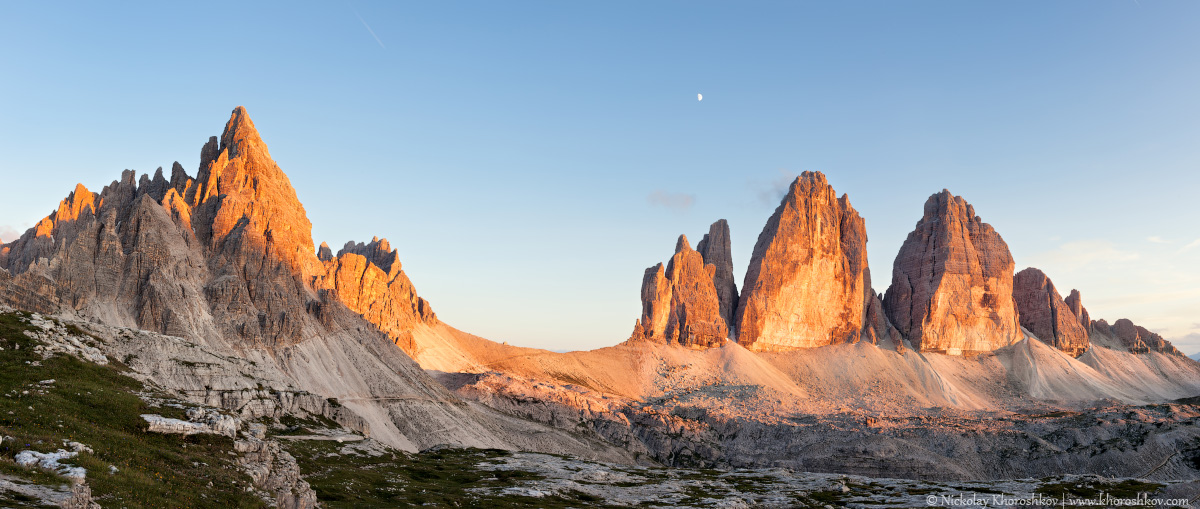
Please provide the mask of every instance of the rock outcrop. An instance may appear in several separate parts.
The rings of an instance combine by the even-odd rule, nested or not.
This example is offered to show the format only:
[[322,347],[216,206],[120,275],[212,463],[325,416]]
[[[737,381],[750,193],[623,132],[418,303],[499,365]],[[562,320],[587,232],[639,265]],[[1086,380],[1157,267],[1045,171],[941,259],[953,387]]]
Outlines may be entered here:
[[1104,335],[1119,341],[1120,345],[1134,353],[1145,353],[1153,351],[1185,358],[1185,355],[1160,335],[1140,326],[1134,324],[1131,320],[1122,318],[1110,325],[1103,319],[1094,321],[1092,325],[1094,333]]
[[920,351],[956,354],[989,351],[1014,343],[1022,338],[1012,293],[1014,262],[1006,244],[990,225],[983,223],[966,201],[944,190],[931,196],[925,204],[923,216],[902,246],[894,262],[892,282],[885,295],[884,308],[890,320],[911,344]]
[[675,253],[667,264],[665,271],[661,263],[647,269],[643,280],[642,291],[643,312],[642,319],[635,326],[634,337],[640,331],[644,338],[657,341],[677,343],[686,346],[700,348],[719,346],[724,343],[729,334],[725,318],[720,313],[720,300],[714,281],[717,270],[715,265],[707,263],[701,253],[691,248],[686,236],[681,235],[677,242]]
[[793,182],[788,193],[764,227],[757,240],[746,275],[736,314],[737,341],[750,350],[769,351],[811,347],[858,340],[864,327],[865,310],[870,301],[866,246],[867,239],[864,222],[845,195],[839,199],[821,172],[805,172]]
[[905,349],[903,338],[899,331],[893,326],[883,310],[882,296],[875,293],[872,289],[868,288],[865,320],[861,338],[873,344],[884,346],[890,345],[898,352],[903,353]]
[[376,237],[368,244],[348,242],[335,258],[328,254],[328,246],[322,242],[322,257],[325,269],[325,277],[316,279],[314,285],[319,289],[330,291],[338,300],[382,330],[409,354],[413,355],[415,346],[412,341],[411,330],[416,323],[437,324],[437,319],[428,302],[417,295],[415,288],[402,269],[397,250],[392,249],[388,241]]
[[731,251],[730,233],[728,222],[724,219],[720,219],[712,224],[709,231],[697,245],[697,249],[701,254],[706,264],[712,264],[715,268],[713,282],[716,289],[720,307],[720,314],[732,332],[734,328],[734,316],[736,312],[738,303],[738,292],[733,273],[733,265]]
[[[1049,278],[1042,271],[1031,267],[1018,272],[1014,277],[1013,295],[1016,303],[1020,324],[1044,342],[1074,357],[1081,355],[1089,348],[1088,332],[1081,324],[1075,312],[1062,298]],[[1076,304],[1078,305],[1078,292],[1073,292]]]
[[1070,294],[1064,301],[1070,311],[1077,321],[1089,336],[1092,330],[1092,322],[1086,308],[1082,305],[1080,292],[1076,289],[1072,289]]

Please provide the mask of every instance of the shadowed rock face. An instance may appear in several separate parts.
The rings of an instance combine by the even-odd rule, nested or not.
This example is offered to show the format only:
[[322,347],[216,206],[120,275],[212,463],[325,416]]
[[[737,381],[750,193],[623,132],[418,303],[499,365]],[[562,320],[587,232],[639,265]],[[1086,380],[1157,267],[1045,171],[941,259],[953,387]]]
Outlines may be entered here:
[[890,320],[915,348],[921,351],[955,353],[991,351],[1022,339],[1012,294],[1014,261],[1004,241],[991,226],[981,221],[966,201],[944,190],[928,198],[924,208],[924,215],[904,243],[894,262],[892,283],[885,295],[884,308]]
[[1089,336],[1092,330],[1092,325],[1090,317],[1085,307],[1082,306],[1081,295],[1078,290],[1072,289],[1070,294],[1064,301],[1070,311],[1077,321]]
[[720,315],[725,321],[728,328],[733,329],[735,314],[738,302],[738,291],[734,280],[729,227],[726,219],[720,219],[712,224],[709,231],[697,245],[697,249],[701,254],[705,263],[713,265],[715,269],[713,280],[718,296],[720,307]]
[[738,343],[749,349],[759,351],[785,350],[857,341],[864,326],[865,307],[869,302],[869,276],[867,272],[866,234],[864,222],[845,195],[839,199],[821,172],[805,172],[793,182],[789,191],[758,237],[746,275],[736,314]]
[[1158,334],[1150,331],[1141,326],[1135,325],[1130,319],[1119,319],[1110,326],[1104,319],[1093,322],[1093,328],[1096,333],[1107,335],[1116,339],[1129,351],[1135,353],[1145,353],[1152,351],[1183,357],[1183,353]]
[[647,269],[642,288],[643,304],[643,318],[635,327],[635,339],[639,330],[644,338],[701,348],[721,346],[729,335],[725,320],[720,313],[720,302],[714,282],[716,267],[706,263],[700,252],[691,249],[686,236],[681,235],[677,243],[676,251],[664,270],[662,264]]
[[[1020,324],[1040,339],[1058,349],[1075,357],[1083,354],[1089,346],[1088,332],[1080,323],[1072,308],[1065,303],[1048,277],[1037,268],[1027,268],[1015,275],[1013,293],[1019,315]],[[1078,305],[1078,292],[1072,292],[1075,297]]]

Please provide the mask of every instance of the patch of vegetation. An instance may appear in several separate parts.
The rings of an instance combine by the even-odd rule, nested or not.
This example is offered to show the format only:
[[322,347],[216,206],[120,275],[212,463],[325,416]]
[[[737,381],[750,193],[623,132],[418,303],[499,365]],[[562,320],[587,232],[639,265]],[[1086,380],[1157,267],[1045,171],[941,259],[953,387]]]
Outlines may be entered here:
[[17,466],[13,458],[21,450],[51,452],[64,447],[64,440],[79,442],[92,448],[94,453],[84,453],[62,462],[85,468],[94,498],[103,506],[134,508],[189,507],[259,508],[266,505],[244,492],[252,480],[234,466],[230,453],[233,448],[232,439],[207,435],[183,436],[148,433],[142,413],[180,414],[180,408],[152,408],[134,393],[145,390],[140,382],[121,373],[116,365],[102,366],[61,355],[44,360],[34,351],[35,341],[21,332],[30,328],[20,319],[27,314],[0,314],[0,412],[0,434],[12,437],[0,443],[0,472],[44,485],[57,486],[67,482],[53,473]]
[[737,491],[744,493],[751,493],[764,494],[772,491],[778,480],[774,477],[762,475],[757,476],[737,475],[732,475],[721,478],[731,483]]
[[416,454],[397,453],[374,456],[339,453],[343,445],[332,441],[290,441],[283,444],[298,461],[303,477],[310,484],[325,507],[331,508],[435,506],[440,507],[538,508],[607,507],[599,497],[578,491],[540,497],[524,496],[513,494],[495,495],[471,490],[475,488],[502,488],[520,486],[522,482],[543,479],[540,474],[516,470],[490,470],[478,467],[482,463],[498,463],[500,458],[510,455],[507,451],[491,449],[444,449]]
[[823,507],[826,505],[831,505],[835,507],[839,507],[845,505],[841,502],[845,496],[840,490],[827,490],[825,491],[819,491],[811,492],[801,497],[796,500],[801,507]]
[[1119,481],[1104,481],[1097,479],[1082,479],[1077,481],[1052,483],[1043,484],[1036,489],[1036,493],[1052,498],[1083,499],[1094,499],[1105,494],[1112,498],[1123,499],[1133,499],[1142,494],[1152,494],[1163,488],[1163,484],[1154,483],[1131,479]]

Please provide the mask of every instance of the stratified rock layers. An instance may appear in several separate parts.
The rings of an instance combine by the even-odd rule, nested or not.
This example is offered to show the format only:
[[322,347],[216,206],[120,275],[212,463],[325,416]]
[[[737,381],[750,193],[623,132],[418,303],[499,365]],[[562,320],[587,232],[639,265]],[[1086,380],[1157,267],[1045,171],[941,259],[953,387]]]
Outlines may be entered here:
[[892,283],[885,295],[884,308],[890,320],[915,348],[922,351],[956,354],[989,351],[1011,344],[1022,338],[1012,292],[1014,261],[1004,241],[994,229],[976,216],[973,207],[944,189],[927,200],[922,218],[907,238],[894,262]]
[[[1013,294],[1019,315],[1020,324],[1043,341],[1068,354],[1077,357],[1085,352],[1089,346],[1088,332],[1082,325],[1073,308],[1064,301],[1049,278],[1037,268],[1026,268],[1014,276],[1014,290]],[[1078,305],[1078,292],[1073,292],[1076,304]]]
[[864,326],[864,306],[869,303],[869,276],[867,272],[866,234],[864,222],[845,195],[839,199],[823,174],[818,172],[805,172],[793,182],[788,193],[762,230],[753,251],[736,313],[738,343],[758,352],[822,346],[834,343],[857,341]]
[[701,348],[720,346],[728,336],[728,327],[720,312],[721,302],[713,279],[718,270],[714,264],[706,264],[701,253],[691,248],[686,237],[681,235],[677,242],[676,251],[664,269],[661,263],[646,269],[642,287],[643,317],[635,327],[635,340],[639,332],[647,339],[676,343],[686,346]]

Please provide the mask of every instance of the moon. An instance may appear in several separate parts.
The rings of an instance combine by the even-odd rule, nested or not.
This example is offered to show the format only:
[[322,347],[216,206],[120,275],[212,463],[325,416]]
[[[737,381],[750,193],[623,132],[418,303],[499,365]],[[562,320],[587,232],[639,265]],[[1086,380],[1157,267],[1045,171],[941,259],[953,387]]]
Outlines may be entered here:
[[698,93],[697,95],[698,101],[702,101],[703,99],[703,95]]

